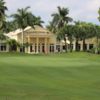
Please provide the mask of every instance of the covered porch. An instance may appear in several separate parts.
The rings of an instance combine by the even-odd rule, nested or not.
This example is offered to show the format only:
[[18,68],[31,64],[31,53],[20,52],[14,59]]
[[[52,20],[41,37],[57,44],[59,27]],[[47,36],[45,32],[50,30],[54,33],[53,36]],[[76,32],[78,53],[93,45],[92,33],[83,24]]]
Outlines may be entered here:
[[25,52],[28,53],[37,53],[35,54],[40,53],[47,53],[45,54],[52,52],[56,52],[56,44],[52,44],[50,41],[50,38],[47,36],[27,36],[26,38],[27,42],[29,45],[26,49],[25,47]]

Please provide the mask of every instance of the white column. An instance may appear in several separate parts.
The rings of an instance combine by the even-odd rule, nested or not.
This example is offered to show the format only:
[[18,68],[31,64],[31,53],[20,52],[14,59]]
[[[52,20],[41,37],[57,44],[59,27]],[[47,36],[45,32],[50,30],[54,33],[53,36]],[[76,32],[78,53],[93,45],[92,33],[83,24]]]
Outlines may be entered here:
[[76,42],[73,42],[73,51],[77,50],[76,49]]
[[45,53],[47,53],[47,38],[45,38]]
[[64,51],[62,49],[62,43],[61,42],[59,43],[60,47],[60,52]]
[[38,49],[40,49],[38,47],[39,45],[38,41],[39,43],[39,38],[37,36],[36,41],[36,53],[40,52],[39,51]]
[[33,52],[35,52],[35,44],[33,44],[32,47]]
[[83,43],[80,43],[80,50],[83,51]]
[[48,53],[50,53],[50,41],[48,37],[48,42],[47,47],[48,49]]
[[56,53],[56,42],[55,40],[54,47],[54,53]]
[[40,43],[40,53],[42,53],[42,43]]
[[[30,53],[30,46],[28,46],[28,51],[26,52]],[[28,35],[28,43],[30,43],[30,37]]]
[[87,50],[89,50],[89,44],[87,44]]
[[35,51],[34,51],[36,54],[36,47],[37,49],[36,45],[37,45],[35,42]]

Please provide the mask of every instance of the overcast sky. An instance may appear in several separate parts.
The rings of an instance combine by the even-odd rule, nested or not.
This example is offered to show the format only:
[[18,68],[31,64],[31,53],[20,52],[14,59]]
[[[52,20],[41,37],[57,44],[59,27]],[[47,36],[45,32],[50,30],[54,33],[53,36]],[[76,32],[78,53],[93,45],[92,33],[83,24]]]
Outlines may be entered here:
[[6,4],[8,8],[8,12],[7,12],[9,15],[13,13],[15,13],[18,8],[22,8],[28,6],[29,6],[31,7],[30,11],[31,10],[33,14],[37,16],[41,16],[42,19],[45,23],[46,26],[51,19],[51,14],[57,11],[57,6],[65,7],[69,9],[70,13],[69,11],[69,16],[70,16],[75,20],[77,21],[78,20],[90,22],[92,22],[96,24],[100,24],[99,23],[97,19],[98,15],[98,10],[100,6],[100,0],[5,0]]

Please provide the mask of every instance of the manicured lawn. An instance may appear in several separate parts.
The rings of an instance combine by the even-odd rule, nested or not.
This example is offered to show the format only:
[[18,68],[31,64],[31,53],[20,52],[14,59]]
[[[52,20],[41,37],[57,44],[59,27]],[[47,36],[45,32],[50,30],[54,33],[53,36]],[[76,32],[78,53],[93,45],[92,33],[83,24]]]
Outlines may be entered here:
[[0,53],[0,100],[99,100],[100,98],[100,56],[87,53],[81,53],[83,52],[79,53],[58,54],[44,55],[31,55],[4,53]]

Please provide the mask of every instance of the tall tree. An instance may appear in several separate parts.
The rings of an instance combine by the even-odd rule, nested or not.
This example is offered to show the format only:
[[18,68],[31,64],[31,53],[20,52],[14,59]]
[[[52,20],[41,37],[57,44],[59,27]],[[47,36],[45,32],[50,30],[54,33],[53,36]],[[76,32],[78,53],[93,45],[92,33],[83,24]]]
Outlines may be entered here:
[[38,16],[38,17],[34,15],[31,13],[29,13],[27,19],[28,17],[27,21],[30,26],[34,25],[43,26],[41,25],[45,22],[44,21],[43,22],[40,16]]
[[[91,26],[91,23],[81,22],[79,20],[78,22],[75,22],[76,25],[77,27],[79,29],[77,30],[76,35],[78,35],[77,37],[79,38],[76,38],[76,41],[78,41],[78,39],[79,39],[83,41],[83,51],[85,51],[86,50],[86,44],[85,44],[85,40],[91,36],[91,32],[90,31],[91,31],[90,25]],[[77,33],[78,32],[78,34]],[[77,45],[76,45],[77,46]],[[76,47],[77,48],[77,47]]]
[[95,32],[94,30],[94,35],[96,38],[96,42],[95,53],[98,53],[100,49],[100,26],[96,25],[94,26],[95,30],[94,28]]
[[34,27],[34,23],[31,15],[33,14],[27,10],[31,7],[25,7],[27,8],[18,9],[16,14],[11,15],[11,17],[13,17],[15,22],[17,23],[18,28],[22,29],[22,52],[23,50],[24,36],[24,30],[27,26],[31,26]]
[[6,40],[6,36],[4,34],[2,30],[0,30],[0,43],[1,43]]
[[69,12],[68,8],[61,8],[59,5],[58,7],[58,12],[53,14],[52,15],[53,19],[52,22],[53,26],[58,30],[58,29],[63,27],[69,23],[67,22],[71,22],[72,20],[72,18],[68,16]]
[[57,31],[56,28],[51,20],[49,23],[50,24],[46,26],[48,30],[54,33],[58,32]]
[[7,10],[7,6],[6,8],[4,0],[0,0],[0,30],[3,26],[3,22],[6,20],[6,16],[5,11]]
[[74,25],[67,25],[65,26],[59,30],[57,37],[58,40],[62,40],[62,38],[65,42],[65,47],[67,53],[67,45],[68,47],[67,42],[69,39],[70,43],[70,52],[72,52],[72,45],[74,33],[75,28]]
[[41,25],[45,22],[43,21],[42,21],[40,16],[36,17],[35,15],[33,19],[34,19],[34,25],[36,25],[43,26]]
[[2,41],[6,39],[6,36],[2,33],[0,33],[0,41]]
[[[99,41],[100,43],[99,38],[100,40],[100,26],[96,26],[96,32],[97,44],[97,48],[100,48],[99,45],[100,45]],[[100,23],[100,7],[98,11],[99,16],[98,19]],[[98,50],[97,51],[98,53]]]
[[2,30],[5,34],[6,33],[16,30],[17,27],[15,22],[13,21],[4,21],[3,24]]
[[99,7],[98,13],[99,15],[98,19],[100,22],[100,9]]
[[[64,33],[60,33],[60,35],[59,35],[59,30],[61,32],[61,30],[64,32],[64,30],[62,30],[61,28],[62,28],[65,26],[70,22],[72,21],[72,18],[68,16],[69,12],[68,8],[64,8],[64,7],[62,8],[60,6],[58,6],[58,12],[57,13],[53,13],[52,16],[53,17],[52,21],[50,22],[50,25],[48,26],[49,29],[52,30],[52,32],[54,32],[54,33],[58,33],[58,35],[57,38],[59,38],[59,36],[62,37],[64,36],[63,40],[64,39],[65,42],[65,48],[67,53],[67,44],[66,44],[66,39],[67,37],[65,37],[66,35],[64,36]],[[60,30],[61,29],[61,30]]]
[[75,50],[78,51],[79,51],[79,46],[80,34],[80,27],[76,24],[75,23],[74,30],[74,34],[75,40],[74,38],[75,44]]

